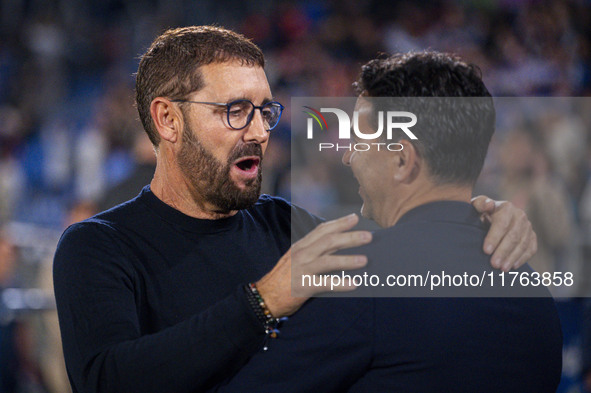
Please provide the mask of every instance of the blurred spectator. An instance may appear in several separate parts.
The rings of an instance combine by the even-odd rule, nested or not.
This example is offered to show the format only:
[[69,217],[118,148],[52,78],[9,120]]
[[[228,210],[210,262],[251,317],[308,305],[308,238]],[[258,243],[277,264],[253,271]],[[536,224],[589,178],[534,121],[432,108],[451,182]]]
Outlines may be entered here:
[[500,192],[501,198],[512,201],[515,205],[525,210],[538,237],[538,251],[528,263],[539,272],[554,272],[556,267],[556,259],[565,249],[568,244],[569,236],[574,230],[574,224],[568,207],[569,201],[561,184],[551,177],[546,149],[541,137],[528,128],[522,127],[514,130],[508,134],[501,148],[501,162],[503,173],[500,183]]
[[586,146],[588,137],[586,133],[585,126],[582,122],[579,115],[572,113],[564,108],[559,108],[562,100],[558,99],[555,102],[555,108],[548,108],[539,121],[544,137],[547,139],[548,153],[551,165],[555,173],[564,183],[570,196],[574,202],[580,199],[585,183]]
[[105,210],[133,198],[138,195],[142,188],[150,183],[154,174],[156,163],[156,157],[151,143],[147,135],[143,132],[137,132],[135,138],[133,150],[134,164],[132,171],[124,180],[107,189],[99,205],[100,210]]
[[5,393],[34,392],[43,392],[43,383],[40,370],[34,359],[33,337],[29,321],[19,317],[6,301],[5,289],[17,286],[15,273],[17,261],[17,253],[15,247],[5,234],[0,232],[0,392]]
[[[16,323],[6,306],[3,303],[0,307],[0,392],[16,392],[19,366],[17,351],[15,347],[15,337]],[[10,286],[13,275],[15,260],[16,262],[15,248],[9,241],[0,234],[0,290]]]
[[76,174],[75,191],[76,198],[88,200],[99,200],[104,197],[107,190],[129,178],[133,170],[139,169],[134,165],[150,162],[150,155],[155,156],[150,147],[150,154],[145,154],[146,149],[141,147],[141,141],[137,136],[141,134],[146,137],[139,123],[133,103],[133,91],[123,79],[113,82],[95,104],[93,108],[93,117],[90,123],[82,132],[76,143],[74,158]]
[[13,213],[22,195],[25,184],[25,179],[21,164],[16,155],[16,151],[19,144],[22,143],[23,121],[21,113],[17,108],[8,105],[0,106],[0,208],[0,224],[7,222],[13,218]]

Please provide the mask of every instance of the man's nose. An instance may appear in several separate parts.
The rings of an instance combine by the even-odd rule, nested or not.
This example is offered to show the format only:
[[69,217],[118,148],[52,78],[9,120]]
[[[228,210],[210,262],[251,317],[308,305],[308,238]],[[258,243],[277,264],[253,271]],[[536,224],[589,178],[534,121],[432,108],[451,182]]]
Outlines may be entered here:
[[260,110],[255,110],[251,122],[247,125],[245,134],[244,135],[244,142],[251,142],[255,141],[262,144],[268,141],[270,132],[267,129]]
[[347,166],[350,166],[351,159],[352,155],[352,151],[348,150],[350,151],[345,151],[345,152],[342,157],[342,163]]

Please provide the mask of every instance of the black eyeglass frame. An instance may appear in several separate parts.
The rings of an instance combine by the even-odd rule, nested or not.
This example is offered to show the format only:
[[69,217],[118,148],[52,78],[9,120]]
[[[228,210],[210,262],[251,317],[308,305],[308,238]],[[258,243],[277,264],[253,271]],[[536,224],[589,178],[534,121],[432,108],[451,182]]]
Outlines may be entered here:
[[[210,105],[222,106],[226,107],[226,113],[228,125],[235,130],[241,130],[248,126],[251,122],[254,116],[255,109],[259,109],[262,115],[262,110],[266,107],[278,105],[280,110],[279,115],[276,122],[274,126],[266,130],[271,131],[277,126],[282,115],[282,113],[285,108],[281,103],[274,101],[269,102],[259,106],[254,105],[250,100],[245,99],[241,99],[226,103],[211,102],[195,101],[179,99],[174,100],[170,102],[185,103],[205,104]],[[230,119],[230,107],[235,104],[241,102],[248,102],[253,108],[250,112],[247,118],[245,125],[239,128],[232,126]]]

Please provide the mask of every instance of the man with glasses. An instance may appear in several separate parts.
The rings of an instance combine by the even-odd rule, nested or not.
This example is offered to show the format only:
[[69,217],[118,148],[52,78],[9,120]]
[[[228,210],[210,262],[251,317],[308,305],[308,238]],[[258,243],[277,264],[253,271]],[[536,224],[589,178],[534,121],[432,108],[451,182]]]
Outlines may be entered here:
[[[314,292],[328,290],[318,286],[292,296],[290,283],[293,276],[359,268],[367,264],[364,256],[333,255],[334,251],[371,242],[370,232],[350,230],[358,223],[355,214],[322,224],[321,220],[281,199],[260,194],[262,161],[271,131],[280,119],[283,106],[273,100],[263,67],[264,59],[261,50],[242,36],[224,29],[206,26],[171,29],[157,38],[141,59],[136,80],[136,99],[140,118],[157,154],[157,166],[153,180],[136,198],[65,230],[54,260],[55,291],[68,373],[74,392],[198,392],[218,385],[237,372],[253,354],[264,349],[266,343],[274,338],[278,318],[293,314]],[[501,256],[507,267],[522,264],[535,251],[535,237],[521,211],[505,204],[493,214],[493,226],[484,248],[499,246],[493,257]],[[298,264],[292,267],[292,255],[297,255]],[[342,291],[355,289],[342,285]],[[291,245],[291,238],[302,239]]]

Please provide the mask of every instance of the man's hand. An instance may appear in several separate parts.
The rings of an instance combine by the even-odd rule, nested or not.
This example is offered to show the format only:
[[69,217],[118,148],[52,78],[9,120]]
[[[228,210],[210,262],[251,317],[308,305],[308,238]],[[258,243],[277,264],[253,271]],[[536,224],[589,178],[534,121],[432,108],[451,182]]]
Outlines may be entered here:
[[[302,275],[321,275],[336,271],[356,269],[366,266],[367,258],[362,255],[332,255],[335,251],[363,245],[371,242],[371,233],[367,231],[356,231],[346,232],[355,226],[359,220],[355,213],[341,218],[321,224],[302,239],[295,243],[279,261],[273,269],[256,283],[257,289],[264,300],[272,315],[276,318],[293,314],[308,298],[316,293],[325,292],[331,290],[329,281],[327,286],[302,286]],[[349,291],[354,290],[355,286],[340,285],[331,289],[337,291]],[[294,284],[292,293],[292,278]]]
[[505,201],[494,201],[485,196],[479,196],[472,199],[472,204],[477,211],[483,215],[484,219],[491,223],[490,229],[485,239],[483,247],[485,253],[491,256],[491,265],[495,268],[499,268],[505,271],[518,268],[534,255],[537,250],[537,237],[524,211],[514,206],[511,202]]

